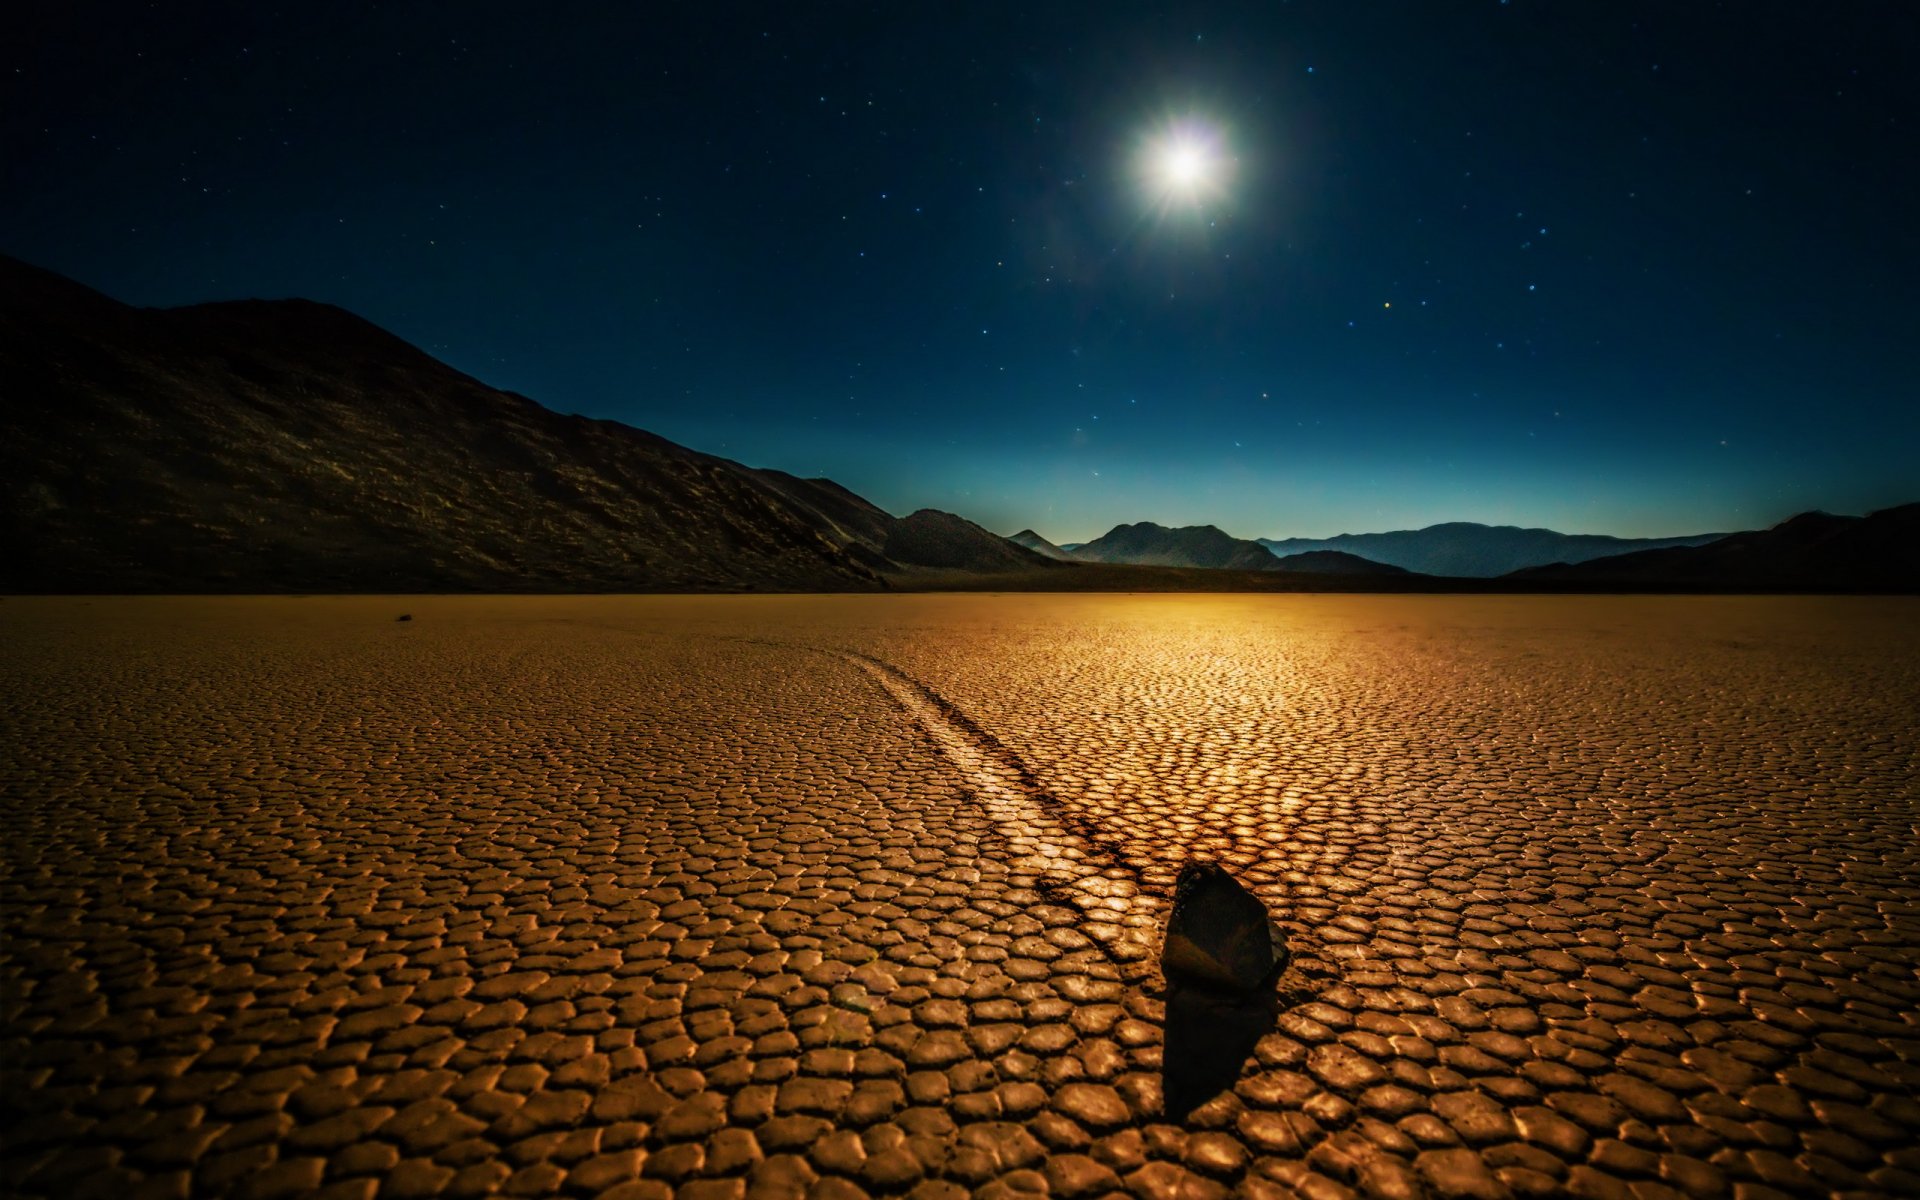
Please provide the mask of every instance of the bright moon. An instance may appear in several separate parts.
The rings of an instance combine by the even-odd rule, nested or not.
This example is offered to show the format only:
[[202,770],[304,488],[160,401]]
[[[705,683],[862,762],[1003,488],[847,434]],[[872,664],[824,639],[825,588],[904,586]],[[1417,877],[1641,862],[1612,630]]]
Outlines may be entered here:
[[1222,192],[1232,161],[1224,155],[1221,135],[1216,129],[1196,122],[1181,122],[1165,129],[1142,145],[1138,164],[1143,185],[1149,200],[1163,209],[1193,205]]
[[1208,162],[1200,148],[1192,145],[1176,144],[1168,149],[1161,165],[1169,183],[1178,188],[1192,188],[1204,179]]

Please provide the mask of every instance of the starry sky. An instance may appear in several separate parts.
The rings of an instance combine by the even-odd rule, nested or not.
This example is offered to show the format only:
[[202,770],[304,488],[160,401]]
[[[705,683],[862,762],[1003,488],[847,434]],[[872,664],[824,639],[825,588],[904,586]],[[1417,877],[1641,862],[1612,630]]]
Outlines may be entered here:
[[[1057,541],[1090,540],[1117,522],[1214,523],[1239,536],[1321,536],[1469,520],[1641,536],[1761,527],[1810,508],[1856,513],[1920,498],[1919,9],[1909,3],[1666,3],[1467,0],[1205,4],[599,4],[403,3],[138,5],[27,0],[0,49],[0,249],[139,305],[299,295],[348,307],[478,378],[565,411],[617,419],[746,463],[835,479],[893,512],[947,508],[1005,534],[1029,525]],[[1198,157],[1190,187],[1168,183],[1168,148]]]

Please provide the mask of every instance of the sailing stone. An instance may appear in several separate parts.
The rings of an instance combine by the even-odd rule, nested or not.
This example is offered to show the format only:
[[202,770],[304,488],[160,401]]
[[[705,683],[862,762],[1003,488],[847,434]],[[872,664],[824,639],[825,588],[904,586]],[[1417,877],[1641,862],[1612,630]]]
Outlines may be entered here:
[[1285,943],[1260,901],[1215,863],[1188,863],[1179,873],[1163,946],[1162,969],[1169,986],[1185,984],[1245,995],[1272,983],[1288,961]]

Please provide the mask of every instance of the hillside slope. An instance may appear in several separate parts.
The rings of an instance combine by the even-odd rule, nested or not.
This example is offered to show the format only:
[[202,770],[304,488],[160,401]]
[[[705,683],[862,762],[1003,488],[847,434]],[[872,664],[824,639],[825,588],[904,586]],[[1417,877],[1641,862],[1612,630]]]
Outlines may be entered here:
[[1911,503],[1856,517],[1813,512],[1801,514],[1766,530],[1735,534],[1701,546],[1644,550],[1575,564],[1556,564],[1515,573],[1510,579],[1578,583],[1779,590],[1867,590],[1920,591],[1920,503]]
[[170,310],[138,310],[16,260],[0,258],[0,375],[6,393],[0,435],[0,528],[11,547],[0,586],[12,591],[551,590],[873,590],[911,581],[924,570],[1042,568],[1048,560],[948,513],[897,519],[834,483],[745,467],[615,422],[558,414],[525,397],[487,387],[347,311],[301,300],[225,302]]
[[1368,575],[1407,576],[1413,574],[1404,568],[1377,562],[1352,554],[1339,551],[1321,550],[1291,554],[1279,558],[1275,569],[1287,571],[1364,576]]
[[1009,540],[1046,557],[1060,561],[1072,561],[1074,556],[1063,548],[1049,541],[1031,529],[1024,529],[1008,537]]

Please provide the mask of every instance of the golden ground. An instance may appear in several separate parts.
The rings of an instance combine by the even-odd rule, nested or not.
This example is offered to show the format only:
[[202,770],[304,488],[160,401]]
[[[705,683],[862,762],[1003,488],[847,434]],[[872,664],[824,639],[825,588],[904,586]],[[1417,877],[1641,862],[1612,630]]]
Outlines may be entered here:
[[[1908,598],[1027,596],[9,599],[0,604],[5,850],[0,859],[0,1070],[9,1117],[0,1184],[23,1196],[247,1196],[983,1194],[1590,1196],[1920,1194],[1920,604]],[[1169,1024],[1153,940],[1174,870],[1191,856],[1223,860],[1275,912],[1295,945],[1272,1025],[1219,1093],[1179,1120],[1162,1093]]]

